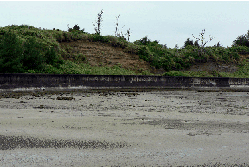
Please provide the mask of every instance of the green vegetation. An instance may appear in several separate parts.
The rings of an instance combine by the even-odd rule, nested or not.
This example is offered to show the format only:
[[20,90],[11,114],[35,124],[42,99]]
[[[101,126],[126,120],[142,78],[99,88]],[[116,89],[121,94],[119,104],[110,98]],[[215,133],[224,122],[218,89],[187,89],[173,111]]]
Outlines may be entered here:
[[[62,31],[58,29],[48,30],[36,28],[32,26],[23,25],[19,26],[13,25],[12,26],[0,27],[0,73],[42,73],[65,74],[86,74],[129,75],[137,74],[140,75],[153,75],[147,71],[143,71],[139,73],[116,66],[112,67],[98,66],[90,66],[87,61],[85,56],[80,53],[69,53],[66,48],[62,48],[60,45],[61,42],[67,42],[79,40],[94,42],[100,42],[109,44],[114,47],[122,48],[125,52],[139,55],[140,58],[148,62],[157,69],[162,68],[168,72],[162,75],[175,76],[195,76],[200,77],[204,76],[239,77],[249,77],[249,64],[248,59],[241,60],[241,55],[249,55],[249,34],[238,37],[233,43],[232,47],[222,47],[219,43],[211,47],[205,47],[205,44],[210,41],[205,41],[203,37],[205,30],[200,33],[202,38],[196,38],[196,41],[194,42],[188,38],[181,49],[175,48],[169,48],[165,45],[159,44],[158,40],[151,41],[147,36],[134,42],[129,42],[130,33],[127,31],[128,41],[122,34],[118,32],[118,16],[117,21],[116,36],[100,36],[101,31],[102,11],[98,15],[97,25],[95,34],[90,34],[86,32],[77,25],[72,28],[68,27],[68,31]],[[234,73],[227,73],[214,71],[210,72],[201,71],[197,72],[187,71],[194,63],[204,63],[211,60],[217,63],[234,64],[240,68]],[[200,39],[202,39],[201,45],[198,44]]]
[[211,72],[205,71],[171,71],[167,72],[164,74],[162,75],[169,76],[177,76],[194,77],[224,77],[241,78],[248,78],[249,76],[249,62],[246,61],[246,64],[240,66],[239,70],[233,73],[222,72],[212,71]]
[[[105,66],[101,67],[95,66],[90,66],[89,64],[83,63],[78,64],[74,62],[67,60],[58,68],[56,68],[50,65],[49,64],[46,68],[46,73],[55,74],[86,74],[105,75],[134,75],[135,73],[134,71],[128,70],[127,70],[116,65],[117,66],[109,67]],[[137,73],[139,75],[150,75],[150,73],[146,71],[147,72]]]
[[140,46],[138,53],[142,59],[149,62],[157,68],[162,68],[167,71],[174,70],[183,70],[189,67],[195,63],[204,63],[208,61],[208,60],[212,60],[216,62],[227,63],[237,63],[240,58],[240,54],[249,54],[248,47],[242,46],[235,46],[227,48],[214,46],[215,47],[204,47],[202,50],[200,46],[188,45],[182,49],[178,49],[174,48],[175,49],[167,48],[157,42],[159,41],[150,41],[146,36],[140,40],[135,41],[134,43]]
[[44,68],[49,64],[56,67],[64,62],[60,57],[60,54],[58,53],[59,45],[54,39],[49,38],[50,34],[46,34],[46,32],[36,31],[36,28],[32,27],[31,26],[30,30],[28,26],[11,26],[5,27],[0,29],[0,40],[1,38],[0,45],[0,72],[5,73],[10,72],[14,73],[19,72],[34,72],[38,73],[40,72],[44,72]]
[[[43,30],[36,28],[32,26],[23,25],[19,26],[13,25],[12,26],[0,27],[0,73],[43,73],[66,74],[97,74],[120,75],[122,74],[127,75],[131,75],[136,73],[117,66],[111,67],[97,67],[99,66],[92,67],[86,63],[83,62],[87,59],[82,53],[70,56],[74,58],[72,61],[67,59],[68,56],[66,51],[60,47],[59,42],[68,42],[78,40],[86,40],[94,42],[98,41],[106,43],[111,43],[116,47],[120,47],[124,48],[126,40],[111,36],[101,36],[97,34],[89,34],[84,32],[84,30],[80,30],[80,27],[74,26],[73,28],[69,28],[69,31],[67,32],[59,30]],[[142,74],[140,75],[150,74],[149,72],[145,71],[137,74]]]
[[247,34],[243,35],[237,37],[236,40],[233,41],[233,46],[242,46],[249,47],[249,31],[248,29]]

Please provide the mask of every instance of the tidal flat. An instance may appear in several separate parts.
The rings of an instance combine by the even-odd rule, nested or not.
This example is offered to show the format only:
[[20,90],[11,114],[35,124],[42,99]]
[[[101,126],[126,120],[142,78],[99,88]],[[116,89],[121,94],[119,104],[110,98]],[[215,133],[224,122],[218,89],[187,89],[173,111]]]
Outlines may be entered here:
[[53,167],[75,166],[86,167],[104,166],[141,167],[162,166],[166,167],[173,166],[210,166],[214,167],[249,166],[249,92],[208,92],[186,91],[162,91],[140,92],[107,92],[90,93],[80,92],[60,92],[43,94],[39,93],[30,93],[26,94],[16,93],[1,94],[0,99],[0,166]]

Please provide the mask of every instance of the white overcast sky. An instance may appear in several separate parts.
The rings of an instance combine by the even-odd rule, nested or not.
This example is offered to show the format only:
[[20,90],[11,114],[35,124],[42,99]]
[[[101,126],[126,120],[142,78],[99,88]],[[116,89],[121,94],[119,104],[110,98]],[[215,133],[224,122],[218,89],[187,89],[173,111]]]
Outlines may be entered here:
[[197,37],[201,33],[202,29],[206,28],[205,37],[207,40],[211,34],[214,38],[208,45],[214,45],[220,42],[224,47],[231,46],[232,42],[239,36],[247,33],[249,29],[249,1],[0,1],[0,19],[1,17],[0,27],[11,25],[20,25],[25,24],[37,27],[51,29],[56,28],[67,31],[67,24],[72,28],[76,23],[88,33],[95,33],[93,24],[97,19],[97,15],[103,8],[103,20],[101,30],[101,35],[115,35],[115,29],[116,17],[120,14],[119,23],[119,28],[125,33],[129,27],[131,31],[130,42],[138,40],[146,36],[150,39],[159,41],[160,44],[165,44],[172,49],[177,44],[181,48],[187,38],[193,39],[192,34]]

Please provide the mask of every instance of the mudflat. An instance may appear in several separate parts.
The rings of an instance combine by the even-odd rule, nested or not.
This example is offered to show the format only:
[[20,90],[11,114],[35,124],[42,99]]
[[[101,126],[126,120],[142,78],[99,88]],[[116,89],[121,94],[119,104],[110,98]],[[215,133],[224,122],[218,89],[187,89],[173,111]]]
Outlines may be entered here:
[[131,166],[167,166],[249,166],[249,92],[207,92],[185,91],[152,91],[150,92],[97,92],[93,93],[77,92],[68,92],[45,94],[40,93],[18,94],[12,93],[2,94],[0,101],[0,166],[27,166],[31,167],[38,166],[82,166]]

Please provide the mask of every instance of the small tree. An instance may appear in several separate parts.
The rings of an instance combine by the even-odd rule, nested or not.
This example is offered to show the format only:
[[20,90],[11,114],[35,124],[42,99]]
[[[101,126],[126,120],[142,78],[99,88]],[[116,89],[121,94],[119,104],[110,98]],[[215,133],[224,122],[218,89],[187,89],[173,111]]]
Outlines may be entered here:
[[175,44],[175,47],[173,48],[178,49],[179,48],[178,44]]
[[130,36],[131,33],[130,28],[126,31],[128,32],[124,35],[127,35],[127,39],[129,42],[129,39],[131,35]]
[[194,46],[199,47],[198,41],[197,39],[194,43]]
[[[102,16],[103,12],[103,8],[100,13],[97,14],[97,22],[96,20],[97,27],[96,27],[93,29],[97,32],[95,33],[99,35],[101,34],[101,22],[103,21]],[[93,26],[96,26],[94,23]]]
[[120,36],[119,29],[118,28],[118,24],[119,26],[118,20],[120,16],[119,14],[116,18],[116,25],[115,36]]
[[190,45],[193,46],[194,45],[193,40],[190,40],[190,38],[186,38],[188,39],[184,42],[184,48],[185,48]]
[[184,48],[185,48],[190,45],[192,46],[199,47],[198,41],[197,39],[194,43],[192,39],[191,41],[189,37],[184,43],[183,49]]
[[204,37],[205,31],[205,29],[203,29],[201,33],[198,35],[201,37],[196,38],[192,33],[192,35],[196,40],[201,41],[201,46],[199,47],[204,48],[207,43],[211,41],[213,40],[211,39],[215,38],[209,35],[209,40],[207,41],[206,42]]
[[[122,32],[123,31],[119,32],[118,25],[119,25],[118,20],[120,16],[119,14],[116,18],[117,21],[116,24],[115,36],[119,37],[123,37],[124,39],[124,36]],[[129,41],[130,35],[131,33],[130,28],[129,28],[126,33],[125,36],[127,36],[127,40]],[[122,27],[123,28],[125,25]]]
[[76,24],[73,28],[73,30],[78,30],[79,31],[80,30],[80,26],[79,26]]
[[135,44],[140,45],[146,45],[150,44],[151,40],[146,36],[140,39],[141,40],[137,40],[133,43]]
[[222,46],[219,41],[216,45],[213,46],[216,47],[222,47]]
[[80,31],[80,32],[84,33],[85,28],[84,30],[84,27],[81,31],[80,29],[80,25],[79,27],[78,24],[74,24],[76,25],[72,28],[69,28],[69,24],[67,25],[68,27],[68,32]]
[[[214,37],[213,37],[209,35],[209,39],[207,42],[204,37],[205,31],[205,29],[203,29],[201,33],[198,35],[201,36],[197,38],[192,34],[195,39],[196,39],[195,43],[195,47],[196,45],[199,49],[198,50],[198,55],[200,56],[204,54],[205,54],[205,46],[208,42],[212,41]],[[201,45],[198,44],[198,41],[201,41]]]
[[235,41],[234,39],[232,46],[244,46],[249,47],[249,31],[248,29],[247,34],[243,35],[237,37]]

